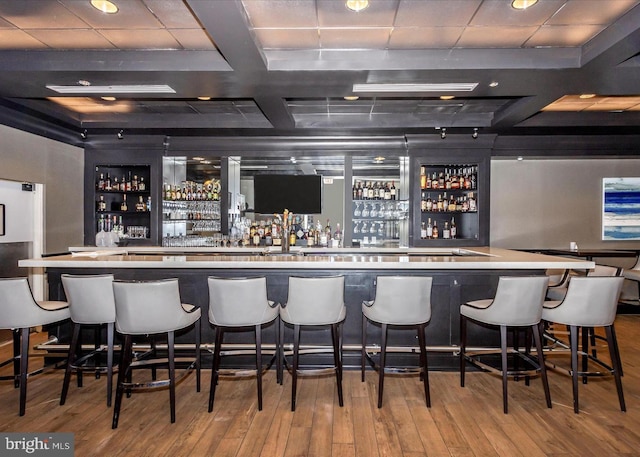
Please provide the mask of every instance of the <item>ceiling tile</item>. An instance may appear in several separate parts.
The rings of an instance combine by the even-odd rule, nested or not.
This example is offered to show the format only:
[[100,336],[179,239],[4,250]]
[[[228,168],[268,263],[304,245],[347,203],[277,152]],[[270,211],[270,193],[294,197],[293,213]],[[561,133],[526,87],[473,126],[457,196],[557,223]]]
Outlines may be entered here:
[[319,48],[319,39],[318,30],[314,28],[308,29],[256,29],[255,33],[263,49],[315,49]]
[[368,28],[364,29],[320,29],[320,42],[321,48],[328,49],[386,49],[388,45],[391,28]]
[[541,25],[563,6],[566,0],[544,0],[525,10],[517,10],[510,5],[510,1],[500,0],[484,0],[469,24],[476,26],[524,26]]
[[97,29],[122,29],[126,28],[137,29],[147,29],[162,28],[162,24],[158,21],[154,15],[141,0],[128,0],[118,2],[119,11],[114,14],[106,14],[92,7],[88,1],[84,0],[60,0],[66,7],[78,16],[85,22]]
[[475,13],[481,3],[481,0],[449,1],[401,0],[395,20],[395,26],[402,27],[418,26],[419,27],[448,27],[463,26],[467,25]]
[[98,30],[107,39],[113,43],[120,49],[182,49],[179,44],[168,31],[163,29],[151,30],[119,29]]
[[217,48],[208,35],[201,29],[170,29],[169,31],[172,35],[184,49],[193,50],[214,50]]
[[481,47],[498,48],[521,47],[532,35],[538,28],[534,26],[530,27],[467,27],[464,31],[456,47],[468,47],[477,48]]
[[574,47],[581,46],[591,39],[604,29],[604,26],[596,25],[590,25],[574,26],[566,25],[550,26],[546,25],[539,28],[525,44],[528,47],[542,47],[553,46],[558,47],[562,46],[569,47]]
[[242,2],[249,18],[250,22],[254,28],[273,28],[277,27],[288,28],[293,28],[318,27],[315,0],[277,0],[268,2],[263,0],[243,0]]
[[19,1],[6,1],[0,2],[0,14],[7,20],[19,28],[45,28],[49,29],[56,28],[87,28],[87,24],[74,14],[67,9],[56,0],[23,0]]
[[607,24],[618,18],[634,6],[640,3],[635,0],[568,0],[564,7],[559,10],[548,22],[548,24],[558,25],[571,24]]
[[398,6],[399,0],[380,0],[370,1],[369,6],[365,9],[359,12],[355,12],[346,8],[344,0],[317,0],[318,16],[318,22],[320,27],[389,27],[393,26],[395,14]]
[[36,39],[23,31],[17,30],[0,29],[0,49],[31,49],[46,48],[46,45]]
[[184,2],[178,2],[174,0],[143,0],[147,7],[166,28],[173,29],[179,28],[184,29],[202,29],[201,25],[191,12]]
[[418,49],[441,48],[449,48],[454,47],[461,35],[464,29],[463,27],[396,27],[392,32],[389,45],[389,49]]
[[51,30],[43,29],[37,29],[33,30],[29,30],[28,33],[51,48],[58,49],[111,49],[116,47],[103,36],[92,29],[82,30],[75,29],[73,30],[61,30],[55,29]]

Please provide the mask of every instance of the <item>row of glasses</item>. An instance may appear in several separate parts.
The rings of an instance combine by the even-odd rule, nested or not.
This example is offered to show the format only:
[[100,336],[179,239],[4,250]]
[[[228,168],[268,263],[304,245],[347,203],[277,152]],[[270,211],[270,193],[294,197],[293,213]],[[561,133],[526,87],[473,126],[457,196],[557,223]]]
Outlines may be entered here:
[[367,202],[356,202],[353,214],[353,218],[373,218],[396,219],[404,219],[408,217],[408,202],[404,201],[388,201],[386,202],[375,202],[371,203]]

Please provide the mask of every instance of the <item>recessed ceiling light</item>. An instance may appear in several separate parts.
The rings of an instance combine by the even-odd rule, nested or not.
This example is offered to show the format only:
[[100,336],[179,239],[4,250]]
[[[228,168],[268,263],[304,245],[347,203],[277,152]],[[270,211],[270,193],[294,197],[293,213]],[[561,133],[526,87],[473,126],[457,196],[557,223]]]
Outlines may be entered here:
[[199,100],[204,101],[212,100],[210,96],[200,96],[196,98]]
[[369,1],[367,0],[347,0],[345,4],[345,5],[348,9],[353,11],[355,12],[359,12],[365,9],[369,6]]
[[378,156],[374,158],[374,163],[379,164],[384,163],[385,157],[379,156]]
[[192,158],[194,160],[200,161],[205,160],[204,157],[201,157],[197,156]]
[[578,98],[583,99],[588,99],[596,97],[596,94],[582,94],[578,96],[580,97]]
[[450,100],[455,98],[455,96],[451,95],[443,95],[439,97],[442,100]]
[[343,96],[344,100],[349,101],[354,101],[359,99],[359,96]]
[[104,13],[113,14],[118,12],[118,7],[112,2],[108,0],[91,0],[91,5],[98,10]]
[[512,7],[516,9],[523,10],[524,10],[532,6],[538,2],[538,0],[513,0],[512,3]]
[[116,99],[116,97],[110,96],[102,96],[101,99],[105,101],[115,101]]
[[78,80],[78,84],[86,87],[91,85],[91,82],[87,80],[81,79],[82,80]]
[[493,88],[498,86],[499,84],[499,82],[495,81],[493,81],[489,83],[489,87],[492,87]]
[[522,156],[518,156],[517,159],[519,161],[523,161],[523,157]]

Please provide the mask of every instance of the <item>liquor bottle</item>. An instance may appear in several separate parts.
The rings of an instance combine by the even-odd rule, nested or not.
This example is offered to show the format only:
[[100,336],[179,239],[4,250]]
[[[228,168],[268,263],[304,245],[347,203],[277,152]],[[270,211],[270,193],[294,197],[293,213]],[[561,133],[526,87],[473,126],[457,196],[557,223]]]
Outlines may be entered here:
[[126,194],[123,194],[123,200],[121,204],[120,210],[124,212],[126,212],[128,209],[126,198]]
[[390,196],[391,200],[396,200],[397,198],[397,189],[396,189],[394,181],[392,181],[390,191]]
[[440,172],[439,174],[438,181],[438,188],[442,189],[446,189],[445,184],[444,172]]
[[373,183],[369,182],[368,189],[367,187],[368,193],[367,199],[371,200],[375,199],[375,191]]
[[296,233],[294,226],[292,226],[288,236],[289,236],[289,242],[290,246],[295,246],[297,238]]
[[451,235],[449,224],[449,223],[445,221],[445,223],[443,231],[443,239],[450,239]]
[[363,189],[362,184],[359,180],[358,182],[357,195],[357,199],[361,200],[362,198],[363,200]]
[[391,187],[386,182],[384,189],[384,199],[386,200],[390,200],[392,199],[391,192]]
[[105,185],[104,174],[102,173],[100,173],[98,182],[97,183],[97,190],[104,190]]
[[447,209],[449,212],[453,212],[456,211],[456,201],[454,196],[452,194],[449,200]]
[[332,235],[332,228],[330,224],[330,220],[328,219],[327,218],[327,223],[324,229],[327,237],[327,242],[329,243],[331,239]]
[[421,189],[426,189],[428,185],[429,189],[430,187],[430,182],[426,174],[426,167],[421,165],[420,170],[420,185]]
[[340,223],[337,223],[336,225],[336,229],[334,233],[334,237],[333,239],[337,241],[338,246],[336,247],[342,247],[342,233],[340,225]]
[[439,187],[439,183],[436,172],[433,172],[432,179],[431,189],[438,189]]
[[450,170],[446,170],[445,175],[445,189],[451,190],[450,189],[452,188],[452,184],[451,171]]
[[472,212],[476,212],[477,210],[477,203],[473,192],[470,192],[469,195],[468,201],[469,211]]
[[97,210],[101,212],[106,211],[106,203],[102,194],[101,196],[100,194],[99,199],[97,206]]
[[464,196],[462,200],[462,204],[461,209],[462,212],[466,212],[469,211],[469,206],[467,196]]
[[457,228],[454,217],[451,218],[450,229],[450,235],[452,239],[456,239],[457,237]]
[[168,200],[167,201],[171,200],[171,187],[169,184],[165,184],[164,195],[164,200]]
[[136,204],[135,210],[138,212],[142,212],[146,210],[144,201],[142,196],[140,196],[138,197],[138,201]]
[[438,196],[438,200],[436,206],[436,211],[443,211],[444,209],[443,197],[442,194],[439,194]]
[[432,238],[434,239],[438,239],[439,235],[439,231],[437,225],[437,221],[435,220],[433,221],[432,234]]
[[146,184],[144,181],[144,177],[141,176],[138,183],[138,190],[141,191],[146,191]]
[[421,195],[421,211],[423,212],[427,211],[427,198],[426,200],[425,192],[422,192]]
[[112,189],[112,184],[111,180],[110,175],[108,172],[107,175],[104,186],[104,190],[107,191],[111,191]]
[[459,168],[458,171],[454,171],[452,176],[451,177],[451,189],[455,190],[460,189],[460,183],[459,172]]
[[426,225],[424,221],[423,220],[421,224],[421,228],[420,235],[421,239],[426,239],[427,237],[427,232]]
[[430,194],[427,194],[426,207],[426,211],[432,211],[433,209],[433,202],[430,196]]
[[352,187],[352,198],[353,200],[357,200],[358,198],[358,192],[357,183],[354,183]]
[[151,196],[148,196],[147,199],[146,207],[146,211],[151,212],[152,203],[151,198]]
[[431,218],[429,218],[427,223],[426,232],[426,237],[427,239],[431,239],[433,236],[433,226],[431,220]]

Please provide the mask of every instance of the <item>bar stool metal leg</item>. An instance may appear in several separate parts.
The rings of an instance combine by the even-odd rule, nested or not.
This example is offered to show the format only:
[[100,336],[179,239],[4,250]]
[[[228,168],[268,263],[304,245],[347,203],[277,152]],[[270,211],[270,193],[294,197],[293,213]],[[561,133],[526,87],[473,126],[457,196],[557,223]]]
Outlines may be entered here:
[[420,362],[422,370],[422,379],[424,387],[425,398],[427,407],[431,407],[429,381],[428,365],[426,347],[426,340],[425,335],[426,325],[421,323],[418,327],[418,340],[420,347]]
[[258,406],[258,410],[261,411],[262,409],[262,367],[261,334],[261,324],[257,324],[255,327],[256,361],[256,372],[257,384]]
[[613,325],[605,326],[606,337],[614,372],[614,377],[619,400],[621,411],[625,412],[626,408],[622,386],[621,375],[622,377],[619,350]]
[[224,331],[222,327],[216,327],[214,354],[213,359],[210,389],[208,412],[212,412],[213,408],[216,389],[218,382],[219,375],[220,357],[221,346],[223,341],[223,333]]
[[72,337],[70,343],[67,362],[65,372],[60,400],[60,405],[64,405],[66,401],[71,375],[75,361],[77,356],[76,351],[77,351],[77,347],[81,325],[76,323],[72,323]]
[[291,411],[295,411],[296,401],[297,382],[299,362],[299,354],[300,332],[300,325],[296,324],[295,323],[294,328],[293,368],[292,371],[292,388],[291,407]]
[[175,423],[176,418],[175,409],[175,389],[176,385],[175,370],[175,361],[174,338],[174,332],[171,330],[168,334],[168,356],[169,378],[170,403],[171,417],[171,423]]

